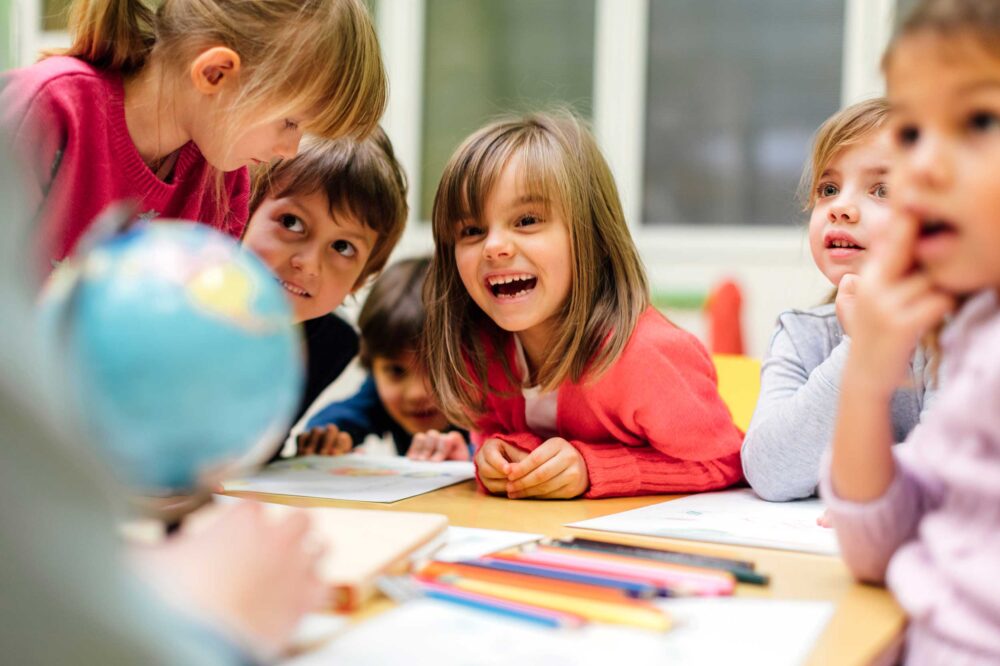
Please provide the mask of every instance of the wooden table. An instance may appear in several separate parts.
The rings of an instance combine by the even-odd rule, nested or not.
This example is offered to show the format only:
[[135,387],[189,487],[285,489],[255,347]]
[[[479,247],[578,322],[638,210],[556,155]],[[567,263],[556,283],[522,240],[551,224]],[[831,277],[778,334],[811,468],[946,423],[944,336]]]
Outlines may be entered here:
[[[759,570],[771,575],[771,584],[765,587],[739,584],[737,595],[770,598],[832,601],[836,606],[835,613],[807,662],[812,666],[826,665],[837,666],[892,663],[900,647],[905,617],[888,592],[883,589],[854,583],[844,565],[837,558],[767,549],[714,544],[612,533],[600,533],[602,538],[629,544],[667,546],[674,549],[755,561]],[[452,525],[539,533],[554,537],[576,534],[594,536],[596,532],[563,527],[568,523],[629,510],[677,497],[655,496],[593,500],[551,501],[514,500],[479,494],[471,481],[391,504],[342,501],[241,492],[229,494],[298,506],[330,506],[395,511],[412,511],[446,514]],[[381,599],[363,612],[366,616],[381,609],[389,602]]]

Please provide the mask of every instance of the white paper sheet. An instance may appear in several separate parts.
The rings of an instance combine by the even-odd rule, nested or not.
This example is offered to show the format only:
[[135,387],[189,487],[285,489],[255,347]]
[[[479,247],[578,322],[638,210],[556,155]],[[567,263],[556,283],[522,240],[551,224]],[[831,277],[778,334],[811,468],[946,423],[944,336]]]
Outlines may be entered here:
[[449,526],[445,534],[446,541],[444,546],[434,554],[434,559],[441,561],[454,562],[476,558],[541,539],[544,535],[511,531]]
[[309,456],[283,460],[270,465],[251,477],[226,481],[223,485],[226,491],[252,491],[277,494],[372,502],[392,502],[429,492],[473,478],[474,468],[472,462],[419,462],[406,459],[349,454],[342,456]]
[[779,503],[767,502],[756,497],[750,489],[699,494],[619,513],[569,524],[572,527],[615,532],[781,549],[836,556],[839,552],[834,531],[817,525],[816,520],[825,510],[818,499]]
[[626,661],[630,666],[675,664],[694,665],[739,664],[743,666],[780,666],[798,664],[804,660],[832,614],[831,603],[743,599],[681,600],[663,602],[675,618],[676,627],[667,633],[593,624],[580,629],[554,630],[438,601],[423,599],[406,604],[359,625],[316,651],[285,662],[286,666],[318,666],[326,664],[436,666],[529,666],[535,664],[550,666],[605,666]]

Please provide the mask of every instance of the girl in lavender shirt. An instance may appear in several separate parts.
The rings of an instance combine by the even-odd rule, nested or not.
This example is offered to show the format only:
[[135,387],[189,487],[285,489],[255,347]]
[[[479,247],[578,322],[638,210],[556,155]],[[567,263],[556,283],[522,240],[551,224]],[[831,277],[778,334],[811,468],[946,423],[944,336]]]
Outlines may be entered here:
[[[887,583],[910,618],[906,664],[1000,664],[1000,262],[1000,4],[993,0],[924,0],[908,19],[885,58],[895,152],[890,179],[894,216],[872,248],[872,256],[855,285],[849,316],[852,344],[843,373],[840,408],[829,469],[821,483],[846,562],[858,579]],[[950,312],[955,312],[941,336],[941,389],[934,408],[908,438],[908,447],[893,450],[889,402],[920,336],[939,327]]]

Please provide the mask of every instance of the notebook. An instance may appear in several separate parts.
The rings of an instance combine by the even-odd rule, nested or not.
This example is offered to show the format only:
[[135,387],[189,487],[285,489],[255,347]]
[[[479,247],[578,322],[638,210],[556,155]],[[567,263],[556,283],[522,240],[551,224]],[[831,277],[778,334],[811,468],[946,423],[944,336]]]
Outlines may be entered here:
[[[375,579],[387,573],[405,573],[414,555],[430,551],[443,544],[448,521],[446,515],[423,513],[317,507],[303,508],[265,503],[268,514],[281,518],[300,511],[308,515],[312,524],[311,536],[326,547],[319,565],[319,577],[331,586],[332,607],[339,611],[354,611],[375,592]],[[220,496],[222,503],[253,501]]]

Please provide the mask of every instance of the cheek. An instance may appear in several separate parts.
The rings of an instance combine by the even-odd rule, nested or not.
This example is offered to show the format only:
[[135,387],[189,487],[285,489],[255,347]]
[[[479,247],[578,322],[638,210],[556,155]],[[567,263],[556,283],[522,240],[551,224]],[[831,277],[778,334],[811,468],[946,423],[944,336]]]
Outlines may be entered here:
[[477,272],[477,263],[478,253],[471,248],[456,248],[454,256],[455,256],[456,267],[460,278],[468,291],[472,292],[474,286],[478,283]]
[[399,414],[402,395],[399,384],[395,382],[383,379],[377,379],[376,384],[377,392],[382,403],[394,418]]

